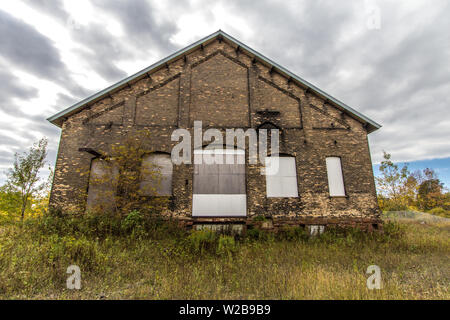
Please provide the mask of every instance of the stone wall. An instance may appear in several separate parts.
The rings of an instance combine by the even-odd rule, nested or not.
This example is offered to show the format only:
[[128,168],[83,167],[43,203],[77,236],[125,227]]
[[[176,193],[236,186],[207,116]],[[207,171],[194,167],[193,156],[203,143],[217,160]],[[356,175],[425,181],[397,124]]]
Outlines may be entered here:
[[[225,41],[215,40],[141,79],[68,117],[63,123],[50,206],[67,210],[80,210],[79,205],[85,198],[88,187],[90,162],[94,156],[86,152],[80,152],[79,148],[88,148],[108,154],[112,144],[121,143],[126,135],[144,128],[151,132],[151,139],[145,143],[151,150],[170,153],[176,143],[171,141],[171,135],[174,129],[185,128],[192,132],[193,121],[202,120],[204,129],[214,127],[223,130],[227,128],[257,128],[267,122],[281,129],[280,152],[296,157],[299,197],[282,199],[265,197],[265,177],[260,174],[260,165],[246,165],[246,180],[248,217],[266,215],[281,223],[308,224],[350,222],[378,223],[379,215],[366,129],[363,124],[289,79],[277,73]],[[174,166],[173,185],[172,214],[191,224],[193,165]],[[325,158],[329,156],[341,156],[344,180],[347,197],[339,198],[329,198]],[[203,222],[216,222],[225,220],[201,218]]]

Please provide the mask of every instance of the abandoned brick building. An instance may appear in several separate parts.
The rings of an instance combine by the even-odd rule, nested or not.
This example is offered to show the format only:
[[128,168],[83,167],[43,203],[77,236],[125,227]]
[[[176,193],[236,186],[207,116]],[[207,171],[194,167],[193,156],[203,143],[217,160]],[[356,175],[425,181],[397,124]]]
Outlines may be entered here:
[[[86,209],[91,195],[97,191],[90,187],[90,178],[102,170],[97,163],[99,154],[108,154],[113,144],[120,143],[129,133],[142,128],[148,129],[152,137],[145,142],[156,153],[147,155],[142,161],[152,161],[162,166],[163,181],[160,195],[169,197],[170,204],[167,213],[189,225],[198,225],[226,223],[240,225],[251,224],[255,217],[266,216],[265,226],[270,228],[287,224],[319,227],[329,225],[356,225],[370,229],[378,226],[380,219],[367,135],[380,128],[378,124],[220,30],[100,92],[49,118],[50,122],[62,129],[50,202],[51,207],[65,209],[74,205],[75,194],[86,194]],[[269,156],[280,158],[281,169],[275,177],[260,175],[260,166],[247,163],[231,168],[216,168],[212,172],[192,164],[174,165],[170,159],[171,149],[178,143],[171,140],[171,133],[178,128],[184,128],[192,132],[194,121],[202,121],[203,129],[214,128],[224,131],[228,128],[278,128],[280,132],[280,152]],[[80,174],[84,167],[91,168],[90,174]],[[245,156],[248,150],[238,150],[236,154]],[[203,151],[192,149],[192,157]],[[207,187],[200,180],[211,184]]]

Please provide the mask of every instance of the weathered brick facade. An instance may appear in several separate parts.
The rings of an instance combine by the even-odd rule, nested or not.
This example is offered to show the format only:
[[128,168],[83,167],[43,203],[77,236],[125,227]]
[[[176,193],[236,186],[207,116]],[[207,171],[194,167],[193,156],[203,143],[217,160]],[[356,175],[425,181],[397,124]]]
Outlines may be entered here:
[[[371,227],[380,222],[367,135],[374,129],[353,114],[267,63],[223,36],[219,34],[116,89],[108,92],[91,102],[52,121],[62,128],[60,143],[51,198],[51,206],[69,210],[77,205],[78,196],[87,193],[89,176],[82,172],[89,167],[94,156],[86,152],[80,152],[79,148],[88,148],[108,154],[112,144],[120,143],[126,135],[144,128],[150,130],[152,139],[145,141],[151,150],[170,153],[176,142],[171,142],[171,135],[174,129],[185,128],[192,132],[193,121],[202,120],[204,130],[213,127],[224,131],[228,128],[256,128],[269,122],[281,129],[280,152],[296,157],[299,198],[266,198],[266,182],[259,165],[246,164],[247,219],[237,218],[192,218],[193,165],[178,165],[173,168],[173,196],[171,202],[172,214],[189,224],[197,222],[247,222],[257,215],[271,216],[275,226],[282,224],[356,224]],[[346,197],[334,198],[329,196],[325,158],[331,156],[341,157]]]

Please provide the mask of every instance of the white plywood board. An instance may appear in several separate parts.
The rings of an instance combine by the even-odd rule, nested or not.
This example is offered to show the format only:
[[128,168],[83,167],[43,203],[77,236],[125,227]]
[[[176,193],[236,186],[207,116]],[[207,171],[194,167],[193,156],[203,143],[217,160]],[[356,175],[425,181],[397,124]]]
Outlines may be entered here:
[[326,159],[327,172],[329,188],[329,192],[331,197],[339,197],[346,196],[344,184],[342,171],[341,160],[339,157],[330,157]]
[[193,194],[193,217],[242,217],[246,216],[246,195],[244,194],[233,195],[227,194]]
[[297,175],[295,159],[294,157],[267,157],[265,161],[266,165],[266,189],[267,197],[298,197]]

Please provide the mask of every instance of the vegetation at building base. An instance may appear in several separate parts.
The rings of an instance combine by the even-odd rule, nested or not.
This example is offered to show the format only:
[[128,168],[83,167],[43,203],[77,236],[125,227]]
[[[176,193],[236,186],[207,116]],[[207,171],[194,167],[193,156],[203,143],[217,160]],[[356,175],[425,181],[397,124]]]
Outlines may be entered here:
[[[104,215],[72,216],[48,216],[26,219],[24,223],[17,222],[0,224],[0,297],[4,299],[241,299],[449,299],[450,269],[450,223],[432,224],[386,222],[383,233],[366,233],[351,229],[343,230],[327,230],[322,236],[308,237],[301,228],[288,228],[279,234],[251,231],[246,237],[236,238],[204,230],[189,232],[179,228],[174,222],[160,220],[134,212],[121,218]],[[380,265],[383,285],[382,290],[367,290],[366,281],[369,276],[365,273],[369,265]],[[78,265],[81,270],[81,290],[66,289],[67,269],[69,265]]]
[[[159,166],[147,163],[145,167],[141,167],[143,156],[153,152],[147,149],[143,142],[149,140],[149,132],[145,129],[130,134],[121,144],[111,145],[110,155],[102,155],[97,160],[101,161],[101,174],[95,177],[91,174],[90,188],[96,188],[97,196],[88,199],[86,194],[80,194],[73,192],[72,196],[77,204],[71,210],[75,215],[85,211],[100,212],[115,212],[108,217],[116,216],[123,217],[135,209],[145,212],[151,212],[158,216],[169,204],[169,198],[158,196],[157,190],[162,178]],[[42,138],[31,147],[28,152],[15,155],[15,160],[12,168],[8,170],[6,183],[0,187],[0,221],[12,221],[41,216],[48,212],[48,208],[51,186],[53,178],[53,169],[49,168],[50,174],[47,180],[43,182],[38,173],[46,164],[45,159],[47,152],[47,138]],[[81,175],[90,175],[90,168],[83,168]],[[153,183],[140,183],[143,176]],[[91,206],[86,208],[86,203]]]
[[[179,227],[176,222],[161,218],[159,198],[148,208],[137,209],[141,197],[136,189],[126,189],[139,177],[132,172],[123,171],[117,183],[122,183],[120,197],[132,193],[133,203],[117,212],[94,210],[86,214],[47,209],[49,183],[38,192],[31,193],[26,204],[23,221],[21,216],[23,201],[18,190],[5,187],[0,189],[0,269],[0,298],[7,299],[271,299],[449,299],[450,269],[450,226],[448,222],[428,222],[423,224],[418,221],[385,222],[384,232],[367,233],[354,229],[328,229],[321,236],[310,237],[302,227],[288,227],[276,234],[257,229],[248,230],[246,236],[237,238],[204,230],[189,232]],[[406,209],[413,205],[438,204],[443,207],[434,207],[430,211],[446,210],[441,198],[443,191],[435,193],[437,183],[417,179],[414,197],[408,198],[404,189],[394,189],[396,197],[385,197],[382,201],[406,203]],[[380,265],[383,286],[381,290],[368,290],[365,283],[368,277],[365,273],[369,265]],[[66,289],[67,269],[70,265],[77,265],[81,268],[82,290]],[[390,164],[385,164],[391,171],[385,177],[393,177],[391,187],[403,186],[397,181],[408,181]],[[119,146],[113,158],[131,168],[135,165],[127,160],[128,149]],[[116,198],[116,203],[125,202],[123,198]],[[137,146],[133,152],[142,154]],[[258,221],[264,222],[266,217],[259,217]]]
[[421,171],[411,172],[406,164],[401,168],[391,160],[391,155],[385,152],[384,159],[381,163],[380,170],[381,174],[379,177],[375,177],[377,185],[379,202],[380,208],[384,211],[420,211],[450,219],[450,193],[444,187],[434,170],[428,168]]

